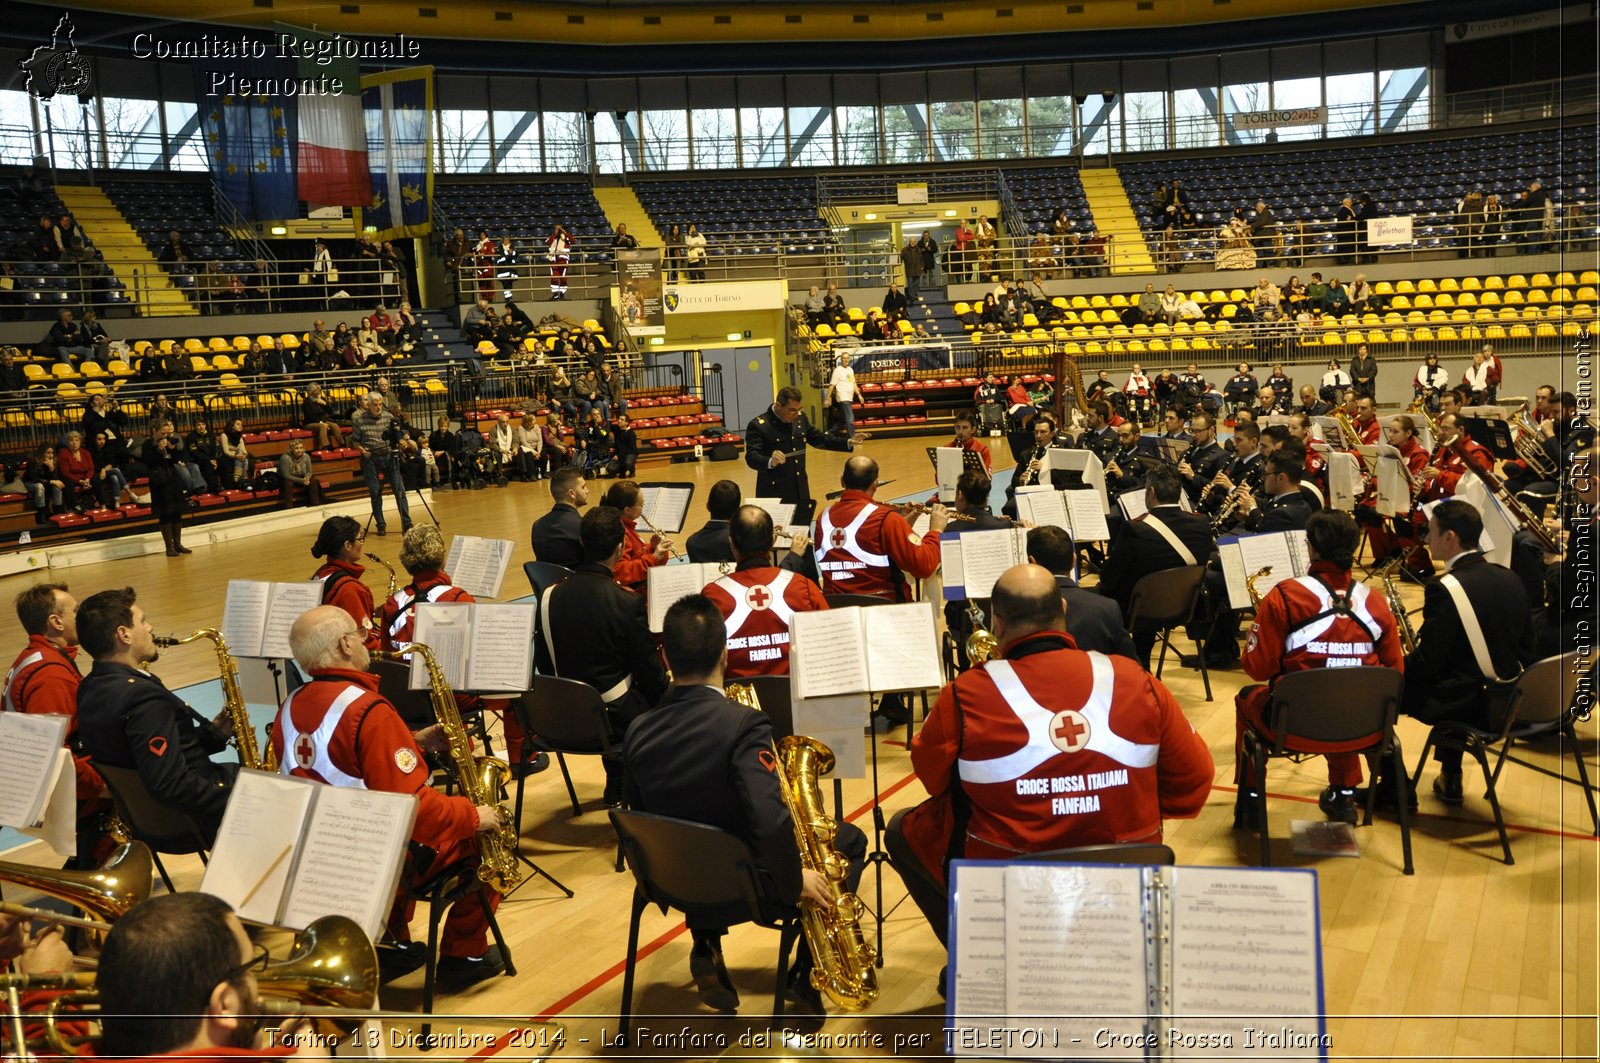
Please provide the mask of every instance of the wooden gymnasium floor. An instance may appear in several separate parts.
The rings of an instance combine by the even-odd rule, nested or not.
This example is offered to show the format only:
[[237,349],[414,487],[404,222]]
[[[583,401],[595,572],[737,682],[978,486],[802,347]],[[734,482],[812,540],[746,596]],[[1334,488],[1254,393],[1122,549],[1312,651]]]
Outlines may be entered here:
[[[1299,768],[1275,761],[1268,776],[1275,861],[1283,866],[1314,866],[1319,876],[1332,1059],[1596,1059],[1597,1049],[1597,847],[1579,790],[1514,765],[1506,767],[1501,790],[1517,863],[1504,865],[1487,806],[1469,780],[1466,806],[1452,811],[1431,798],[1429,770],[1414,835],[1416,875],[1402,876],[1397,824],[1384,818],[1358,832],[1360,858],[1294,858],[1285,839],[1290,818],[1318,818],[1315,797],[1326,781],[1320,760]],[[600,802],[600,772],[592,757],[572,760],[585,812],[574,820],[555,769],[532,779],[525,802],[524,849],[578,892],[567,900],[541,879],[527,882],[499,911],[521,972],[440,1000],[440,1014],[552,1018],[565,1029],[558,1055],[570,1058],[625,1055],[614,1045],[632,877],[611,871],[615,842]],[[689,938],[680,919],[651,910],[644,919],[635,1010],[653,1036],[633,1052],[658,1058],[917,1055],[943,1052],[943,1006],[934,984],[945,957],[891,870],[884,875],[886,961],[878,1004],[865,1014],[830,1018],[819,1030],[835,1039],[853,1035],[869,1044],[818,1050],[813,1043],[766,1042],[776,935],[750,926],[730,933],[725,952],[744,1003],[738,1016],[718,1017],[701,1008],[688,975]],[[103,587],[133,584],[158,631],[182,632],[217,623],[227,578],[302,579],[313,570],[308,532],[197,549],[189,558],[144,557],[65,572],[79,598]],[[1238,672],[1213,674],[1214,701],[1205,701],[1198,674],[1169,663],[1164,678],[1210,747],[1217,766],[1216,788],[1199,818],[1168,823],[1167,839],[1183,864],[1248,865],[1255,861],[1257,836],[1232,829],[1234,694],[1245,678]],[[531,557],[527,529],[550,505],[546,483],[437,495],[433,504],[445,531],[501,536],[517,543],[505,598],[523,594],[519,565]],[[932,488],[922,440],[869,442],[896,497]],[[887,814],[920,801],[924,792],[911,773],[901,733],[881,736],[880,800]],[[754,474],[742,462],[648,467],[646,478],[697,482],[692,530],[700,525],[706,488],[726,476],[753,490]],[[171,687],[216,678],[211,653],[174,651],[157,668]],[[870,785],[854,780],[845,785],[846,814],[872,835]],[[841,455],[812,453],[810,482],[817,497],[836,486]],[[408,1009],[420,1005],[420,972],[385,990],[384,1006]],[[503,1040],[487,1048],[433,1052],[435,1060],[468,1056],[529,1057],[531,1049]],[[0,646],[21,645],[14,613],[0,615]],[[478,1037],[512,1028],[517,1022],[493,1019],[459,1028]],[[174,858],[182,889],[198,884],[198,862]],[[1413,764],[1424,732],[1403,720],[1402,739]],[[400,542],[394,533],[368,545],[393,560]],[[1598,774],[1592,723],[1585,732],[1591,774]],[[0,585],[7,600],[31,578],[18,575]],[[1558,767],[1554,745],[1532,754],[1541,763]],[[869,868],[861,893],[871,903],[874,877]]]

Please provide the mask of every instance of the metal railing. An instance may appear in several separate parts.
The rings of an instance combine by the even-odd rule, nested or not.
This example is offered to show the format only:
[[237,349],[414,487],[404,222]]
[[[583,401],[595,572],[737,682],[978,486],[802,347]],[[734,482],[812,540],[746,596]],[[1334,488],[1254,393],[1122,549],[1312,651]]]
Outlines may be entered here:
[[1546,120],[1558,117],[1590,114],[1600,107],[1600,79],[1592,76],[1452,93],[1445,96],[1441,115],[1434,127],[1453,128]]

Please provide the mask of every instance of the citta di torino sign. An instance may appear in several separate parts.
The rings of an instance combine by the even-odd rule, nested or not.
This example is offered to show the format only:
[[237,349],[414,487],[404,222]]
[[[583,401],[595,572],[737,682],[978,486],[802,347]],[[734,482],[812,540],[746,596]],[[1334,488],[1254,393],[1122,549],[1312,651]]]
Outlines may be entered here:
[[1326,124],[1328,113],[1326,106],[1311,107],[1244,112],[1234,115],[1234,127],[1251,130]]

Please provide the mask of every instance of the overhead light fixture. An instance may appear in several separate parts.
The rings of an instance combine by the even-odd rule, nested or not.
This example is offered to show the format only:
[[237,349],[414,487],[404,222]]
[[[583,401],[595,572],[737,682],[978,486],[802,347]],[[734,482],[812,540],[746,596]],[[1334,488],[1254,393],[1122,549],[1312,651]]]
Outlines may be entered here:
[[953,209],[949,209],[944,212],[944,216],[948,218],[952,218],[957,217],[957,211]]
[[902,230],[915,230],[939,228],[944,224],[942,220],[933,220],[931,221],[924,221],[906,222],[901,225]]
[[665,342],[664,337],[660,336],[654,336],[649,338],[649,344],[652,346],[662,346]]
[[873,221],[877,220],[877,213],[868,213],[864,216],[866,221]]
[[275,225],[270,227],[270,233],[275,236],[282,236],[287,235],[288,231],[287,227],[282,225]]
[[743,339],[743,333],[735,331],[737,332],[731,332],[727,334],[726,339],[731,342],[736,342]]
[[369,234],[375,234],[378,230],[376,226],[370,224],[365,226],[363,231]]

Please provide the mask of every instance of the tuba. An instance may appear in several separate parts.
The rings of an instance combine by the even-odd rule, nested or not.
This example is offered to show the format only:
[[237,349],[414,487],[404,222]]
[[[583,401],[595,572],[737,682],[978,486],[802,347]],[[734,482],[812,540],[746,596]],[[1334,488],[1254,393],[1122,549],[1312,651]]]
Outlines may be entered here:
[[[838,824],[824,812],[817,779],[834,767],[834,755],[825,745],[807,736],[784,737],[778,749],[778,779],[784,802],[790,813],[803,867],[824,874],[836,895],[830,908],[801,904],[802,927],[816,963],[811,974],[812,985],[844,1010],[859,1011],[868,1007],[878,998],[874,948],[866,942],[859,926],[864,907],[858,897],[842,888],[848,871],[847,860],[831,847]],[[753,685],[732,683],[725,692],[729,699],[760,712],[760,705]]]
[[475,805],[496,805],[502,825],[492,830],[478,832],[480,859],[477,871],[479,879],[501,894],[509,893],[523,878],[518,858],[519,846],[511,812],[498,804],[510,771],[507,761],[490,757],[474,757],[455,697],[431,649],[422,643],[412,642],[401,652],[372,652],[373,660],[405,660],[408,653],[419,653],[428,672],[430,699],[438,723],[447,740],[449,753],[462,794]]
[[182,638],[156,637],[156,646],[167,647],[183,645],[201,638],[209,639],[213,643],[219,664],[225,711],[233,724],[234,742],[243,768],[275,772],[278,767],[276,755],[269,741],[263,752],[258,745],[239,682],[237,665],[222,634],[216,629],[200,629]]
[[1525,404],[1510,415],[1509,420],[1513,429],[1512,441],[1519,458],[1539,480],[1560,480],[1559,470],[1551,464],[1549,457],[1541,444],[1541,434],[1528,416]]

